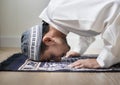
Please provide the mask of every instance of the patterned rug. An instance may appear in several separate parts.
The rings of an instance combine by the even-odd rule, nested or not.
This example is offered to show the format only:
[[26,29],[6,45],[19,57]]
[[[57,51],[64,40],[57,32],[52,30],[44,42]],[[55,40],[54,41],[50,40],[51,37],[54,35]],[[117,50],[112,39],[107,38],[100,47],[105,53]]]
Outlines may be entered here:
[[16,53],[18,54],[15,54],[10,57],[6,60],[0,63],[0,71],[12,71],[27,72],[120,72],[120,63],[114,65],[109,68],[92,69],[87,69],[81,68],[83,69],[77,69],[68,67],[69,64],[79,59],[93,58],[97,58],[97,55],[85,55],[78,57],[65,58],[63,57],[61,61],[62,62],[52,62],[54,61],[48,62],[35,62],[27,59],[27,56],[24,55],[20,53]]

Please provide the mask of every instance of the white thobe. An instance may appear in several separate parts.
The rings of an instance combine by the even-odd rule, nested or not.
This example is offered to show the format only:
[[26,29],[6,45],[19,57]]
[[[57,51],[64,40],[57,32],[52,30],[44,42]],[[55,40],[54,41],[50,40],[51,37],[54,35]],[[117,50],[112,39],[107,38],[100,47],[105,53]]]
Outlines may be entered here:
[[79,45],[75,50],[81,54],[83,54],[91,43],[93,42],[95,38],[94,37],[99,34],[102,34],[102,37],[105,45],[101,52],[97,58],[97,61],[101,67],[108,67],[119,62],[120,62],[120,0],[51,0],[48,5],[43,11],[40,16],[40,18],[48,23],[54,27],[61,32],[67,35],[69,32],[73,32],[81,36],[79,39],[80,40],[80,44]]

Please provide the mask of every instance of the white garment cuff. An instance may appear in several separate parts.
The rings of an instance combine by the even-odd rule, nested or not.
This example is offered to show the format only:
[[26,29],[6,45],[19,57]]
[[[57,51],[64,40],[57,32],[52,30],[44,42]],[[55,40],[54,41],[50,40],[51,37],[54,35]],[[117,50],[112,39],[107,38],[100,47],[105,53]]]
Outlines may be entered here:
[[97,59],[98,64],[102,67],[109,67],[114,64],[115,64],[120,60],[117,60],[115,56],[112,55],[112,53],[107,51],[108,50],[103,50],[100,54]]

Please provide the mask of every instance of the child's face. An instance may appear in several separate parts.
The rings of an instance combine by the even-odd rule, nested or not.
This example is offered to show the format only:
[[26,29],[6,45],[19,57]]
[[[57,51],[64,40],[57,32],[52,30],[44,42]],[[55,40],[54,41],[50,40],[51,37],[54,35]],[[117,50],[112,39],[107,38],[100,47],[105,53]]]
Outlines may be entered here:
[[[70,48],[68,44],[67,45],[66,36],[65,35],[58,31],[56,33],[56,30],[54,34],[52,31],[53,35],[57,35],[52,38],[49,38],[49,41],[45,40],[47,41],[47,46],[48,46],[44,53],[41,55],[41,61],[51,61],[49,60],[60,61],[61,60],[61,56],[62,57],[66,54],[67,50],[68,52]],[[48,35],[50,36],[49,33]]]
[[46,61],[52,60],[59,61],[61,60],[61,56],[62,57],[66,54],[67,50],[68,52],[70,48],[66,42],[67,41],[61,38],[57,39],[59,41],[54,45],[48,47],[48,48],[44,53],[42,57],[44,58],[41,60]]

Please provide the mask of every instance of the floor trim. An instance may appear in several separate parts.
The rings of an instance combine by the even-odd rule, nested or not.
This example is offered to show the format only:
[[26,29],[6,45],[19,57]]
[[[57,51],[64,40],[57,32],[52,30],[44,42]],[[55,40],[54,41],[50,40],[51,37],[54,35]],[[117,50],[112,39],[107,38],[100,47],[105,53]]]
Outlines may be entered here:
[[20,37],[14,37],[2,36],[4,37],[0,37],[0,47],[20,47]]

